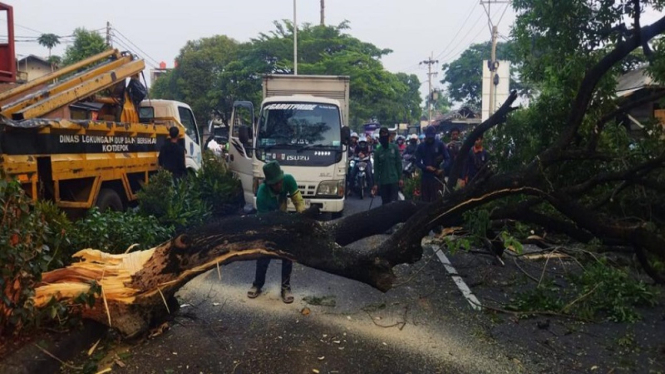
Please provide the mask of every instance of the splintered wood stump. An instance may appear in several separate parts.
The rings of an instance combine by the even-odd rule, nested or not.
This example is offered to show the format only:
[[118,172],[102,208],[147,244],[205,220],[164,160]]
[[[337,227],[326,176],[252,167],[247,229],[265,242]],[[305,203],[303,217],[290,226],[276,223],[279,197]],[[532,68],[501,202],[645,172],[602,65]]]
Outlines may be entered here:
[[364,237],[384,232],[395,224],[406,220],[424,206],[411,202],[398,202],[333,222],[318,222],[306,214],[288,214],[279,212],[263,215],[227,218],[193,230],[151,249],[126,254],[114,255],[91,249],[82,250],[74,255],[80,262],[43,274],[42,282],[36,289],[34,300],[37,307],[44,306],[53,298],[61,300],[70,299],[89,291],[93,281],[101,286],[101,295],[93,307],[83,309],[83,316],[109,325],[129,337],[145,332],[152,320],[166,313],[168,301],[179,288],[198,275],[220,265],[235,261],[250,260],[263,256],[286,258],[314,268],[363,282],[383,291],[390,289],[395,278],[391,268],[400,263],[417,261],[421,256],[420,252],[388,257],[382,248],[353,249],[343,246]]

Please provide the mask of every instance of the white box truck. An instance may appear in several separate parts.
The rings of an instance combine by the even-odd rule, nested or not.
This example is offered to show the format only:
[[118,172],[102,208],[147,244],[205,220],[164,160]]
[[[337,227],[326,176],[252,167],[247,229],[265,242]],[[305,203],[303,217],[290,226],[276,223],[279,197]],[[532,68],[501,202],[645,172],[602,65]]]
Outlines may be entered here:
[[[328,212],[334,216],[341,216],[344,208],[347,164],[347,146],[350,132],[348,127],[349,89],[349,76],[267,75],[263,79],[263,98],[259,116],[255,117],[251,102],[235,102],[231,122],[229,156],[230,167],[242,182],[247,209],[256,208],[256,193],[264,178],[262,168],[265,163],[274,160],[279,162],[284,172],[294,176],[307,206],[317,205],[321,212]],[[289,202],[289,210],[295,209]],[[241,111],[250,112],[242,116]]]

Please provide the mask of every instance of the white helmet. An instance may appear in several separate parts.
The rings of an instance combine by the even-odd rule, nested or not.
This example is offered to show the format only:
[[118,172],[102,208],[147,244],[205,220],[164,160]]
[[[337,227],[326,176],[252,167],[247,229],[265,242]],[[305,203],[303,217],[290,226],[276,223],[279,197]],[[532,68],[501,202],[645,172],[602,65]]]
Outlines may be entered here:
[[352,138],[356,137],[354,138],[358,139],[359,138],[358,134],[356,132],[352,132],[350,136]]
[[413,134],[408,138],[411,140],[418,140],[418,135],[414,134]]

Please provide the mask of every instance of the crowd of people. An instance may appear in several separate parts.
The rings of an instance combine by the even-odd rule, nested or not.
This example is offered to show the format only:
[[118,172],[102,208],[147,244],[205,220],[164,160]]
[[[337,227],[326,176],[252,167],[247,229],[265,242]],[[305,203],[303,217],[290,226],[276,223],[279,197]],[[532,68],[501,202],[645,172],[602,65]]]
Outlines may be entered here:
[[[462,146],[461,133],[458,128],[451,129],[449,133],[449,143],[444,143],[440,134],[434,126],[429,126],[422,135],[411,134],[407,137],[390,132],[388,128],[382,127],[376,136],[352,133],[348,151],[349,159],[363,159],[368,165],[368,185],[372,187],[372,194],[379,193],[384,204],[396,200],[397,189],[402,187],[404,175],[402,159],[413,158],[421,176],[420,196],[423,201],[433,201],[441,196],[446,177],[450,174],[453,163],[460,155],[460,150]],[[489,155],[483,146],[483,138],[479,137],[467,156],[460,177],[461,187],[473,180],[478,173],[489,161]],[[354,182],[358,169],[357,165],[349,170],[347,188],[348,194],[353,194],[354,188]],[[374,157],[374,166],[371,159],[370,155]]]

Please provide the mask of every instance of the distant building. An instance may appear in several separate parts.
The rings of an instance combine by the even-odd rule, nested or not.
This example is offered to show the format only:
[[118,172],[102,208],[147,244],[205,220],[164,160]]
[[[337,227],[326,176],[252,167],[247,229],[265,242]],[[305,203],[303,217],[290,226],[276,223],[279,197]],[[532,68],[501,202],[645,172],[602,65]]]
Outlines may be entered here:
[[24,83],[41,77],[52,72],[53,70],[52,64],[45,59],[34,55],[29,55],[17,61],[17,79],[18,83]]
[[155,85],[154,84],[161,76],[165,74],[173,68],[167,68],[167,67],[166,63],[162,61],[159,65],[159,68],[153,69],[151,69],[150,74],[150,79],[151,85]]
[[456,110],[451,111],[442,116],[438,117],[433,124],[436,124],[439,131],[447,134],[451,129],[456,128],[463,132],[470,131],[482,122],[480,113],[476,110],[467,106],[464,106]]

